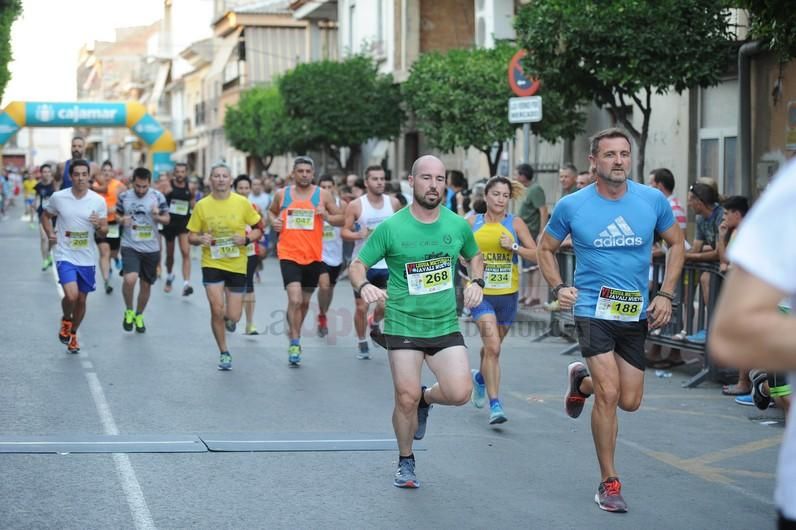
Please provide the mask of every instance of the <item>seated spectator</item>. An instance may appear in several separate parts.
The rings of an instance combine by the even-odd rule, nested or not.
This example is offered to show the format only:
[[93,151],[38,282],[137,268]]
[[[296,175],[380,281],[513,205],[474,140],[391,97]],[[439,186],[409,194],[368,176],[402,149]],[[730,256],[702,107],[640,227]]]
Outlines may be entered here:
[[707,262],[719,262],[717,242],[719,231],[724,215],[724,210],[718,202],[718,195],[714,188],[706,184],[698,183],[691,186],[688,197],[688,206],[696,215],[696,234],[690,250],[686,254],[686,261]]
[[569,163],[564,163],[559,170],[559,179],[561,186],[561,197],[562,197],[577,191],[576,182],[578,171],[575,165]]

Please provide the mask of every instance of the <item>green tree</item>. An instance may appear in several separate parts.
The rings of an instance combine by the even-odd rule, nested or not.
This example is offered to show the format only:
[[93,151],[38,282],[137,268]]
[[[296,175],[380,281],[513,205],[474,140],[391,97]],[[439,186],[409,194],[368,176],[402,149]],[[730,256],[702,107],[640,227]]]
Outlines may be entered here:
[[[456,148],[476,148],[487,157],[491,176],[496,174],[504,142],[513,138],[517,125],[508,123],[508,99],[514,95],[509,87],[507,77],[508,62],[517,49],[504,43],[492,49],[453,49],[444,54],[433,52],[422,55],[412,66],[409,77],[403,86],[405,100],[417,119],[417,126],[433,147],[448,153]],[[563,100],[556,94],[542,89],[544,118],[542,122],[532,124],[532,132],[553,143],[561,138],[571,138],[581,131],[584,117],[576,106],[563,106]],[[497,150],[493,152],[493,147],[497,143]]]
[[[671,90],[681,93],[687,88],[716,85],[732,60],[731,35],[724,0],[660,0],[650,1],[628,0],[597,1],[589,0],[535,0],[518,13],[515,22],[519,43],[529,51],[523,63],[524,70],[540,78],[546,90],[558,93],[568,104],[581,105],[590,100],[607,109],[614,120],[630,133],[637,146],[635,176],[643,180],[646,142],[648,137],[653,94],[664,94]],[[641,113],[641,128],[635,126],[632,117],[634,103]]]
[[268,170],[275,156],[294,150],[297,146],[289,142],[290,135],[282,98],[276,86],[253,87],[244,92],[236,105],[227,107],[224,122],[225,135],[230,143],[237,149],[258,158],[264,169]]
[[796,56],[796,12],[792,0],[742,0],[738,3],[749,11],[751,22],[750,32],[756,38],[766,41],[771,49],[775,53],[784,61]]
[[6,86],[11,76],[8,66],[12,59],[11,40],[11,31],[13,23],[22,11],[21,0],[2,0],[0,3],[0,98],[2,98]]
[[[361,145],[370,139],[391,139],[399,135],[404,118],[400,92],[391,75],[379,74],[377,67],[370,58],[358,55],[340,62],[327,60],[302,64],[282,76],[278,84],[284,103],[290,133],[296,142],[310,148],[326,151],[343,169],[352,170],[361,150]],[[350,154],[343,165],[341,154],[341,148],[347,148]]]

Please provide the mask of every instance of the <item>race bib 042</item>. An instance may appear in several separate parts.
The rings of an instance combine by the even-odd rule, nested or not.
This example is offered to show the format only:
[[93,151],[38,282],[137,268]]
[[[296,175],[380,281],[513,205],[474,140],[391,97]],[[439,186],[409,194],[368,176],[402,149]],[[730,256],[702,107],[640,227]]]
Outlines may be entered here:
[[424,295],[447,290],[453,288],[453,276],[452,261],[450,257],[442,257],[411,263],[407,263],[405,267],[408,289],[410,295]]
[[629,291],[603,286],[600,290],[595,311],[595,317],[599,319],[618,321],[636,322],[640,320],[641,311],[643,304],[643,298],[640,291]]
[[315,211],[312,209],[292,209],[288,208],[286,217],[287,221],[286,225],[288,229],[301,230],[313,230],[314,228]]

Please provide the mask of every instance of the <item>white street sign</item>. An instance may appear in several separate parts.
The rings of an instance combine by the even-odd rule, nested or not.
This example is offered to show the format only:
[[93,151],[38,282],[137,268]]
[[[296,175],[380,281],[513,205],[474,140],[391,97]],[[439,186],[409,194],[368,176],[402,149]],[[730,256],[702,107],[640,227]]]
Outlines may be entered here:
[[527,97],[515,97],[509,98],[509,123],[532,123],[542,121],[542,96],[529,96]]

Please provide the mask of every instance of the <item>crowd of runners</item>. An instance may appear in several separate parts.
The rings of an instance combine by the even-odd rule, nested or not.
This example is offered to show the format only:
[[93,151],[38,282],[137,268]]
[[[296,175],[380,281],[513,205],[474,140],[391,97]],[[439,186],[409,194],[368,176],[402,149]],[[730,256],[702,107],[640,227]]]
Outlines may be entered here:
[[[314,160],[305,156],[296,157],[285,186],[267,193],[263,179],[234,175],[223,162],[211,166],[204,195],[188,177],[188,166],[178,163],[172,175],[154,181],[149,169],[136,168],[127,182],[121,182],[109,161],[97,168],[84,160],[84,141],[74,138],[71,159],[62,165],[41,167],[32,208],[40,218],[42,270],[55,264],[64,293],[58,337],[72,354],[80,351],[78,332],[86,311],[86,298],[101,278],[105,294],[114,292],[113,268],[122,274],[123,330],[145,334],[144,316],[153,286],[161,276],[166,293],[174,289],[176,248],[181,256],[181,296],[191,296],[191,246],[201,248],[201,279],[210,310],[210,330],[218,350],[218,370],[229,371],[234,361],[227,340],[245,314],[245,334],[256,334],[254,288],[264,257],[275,248],[286,296],[287,331],[285,341],[287,366],[298,367],[303,362],[301,335],[314,292],[318,301],[317,334],[324,338],[329,332],[328,314],[337,283],[347,276],[357,302],[353,316],[352,359],[369,360],[376,345],[387,350],[394,386],[395,405],[392,418],[400,453],[394,486],[418,488],[412,444],[424,436],[433,405],[489,407],[488,423],[503,424],[510,418],[500,399],[500,347],[514,322],[520,302],[521,278],[530,266],[538,266],[560,309],[573,311],[584,362],[573,362],[567,370],[566,414],[577,419],[588,399],[593,397],[591,426],[601,475],[594,500],[605,511],[627,511],[614,461],[618,427],[617,410],[636,411],[642,403],[647,332],[668,324],[685,257],[684,234],[664,193],[629,179],[632,162],[630,138],[620,129],[608,129],[593,136],[584,184],[561,199],[549,217],[544,210],[534,229],[512,212],[512,201],[521,201],[526,182],[496,176],[485,182],[468,212],[450,181],[450,173],[436,156],[417,158],[408,177],[408,195],[388,188],[383,167],[368,167],[359,180],[340,182],[330,175],[317,175]],[[471,368],[460,326],[460,304],[477,325],[481,339],[479,366]],[[654,241],[661,238],[667,243],[665,274],[651,299],[648,276]],[[573,248],[578,264],[573,285],[564,284],[555,255],[562,243]],[[437,380],[424,386],[420,372],[424,361]]]

